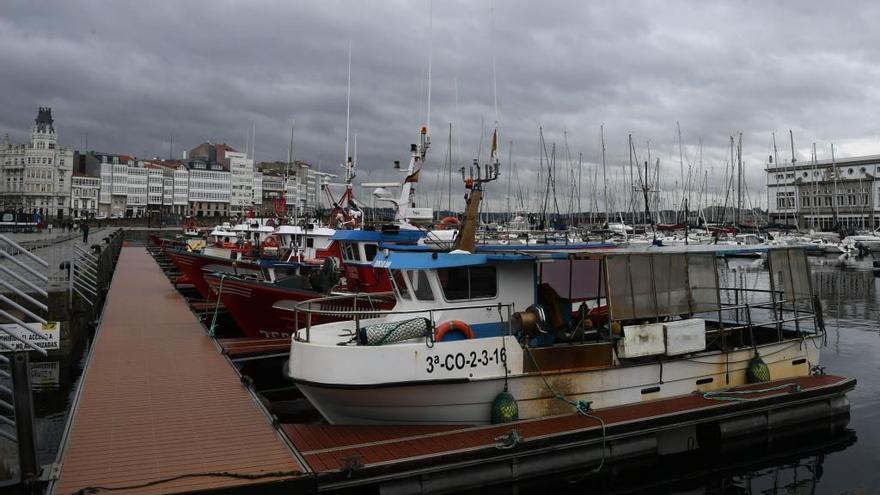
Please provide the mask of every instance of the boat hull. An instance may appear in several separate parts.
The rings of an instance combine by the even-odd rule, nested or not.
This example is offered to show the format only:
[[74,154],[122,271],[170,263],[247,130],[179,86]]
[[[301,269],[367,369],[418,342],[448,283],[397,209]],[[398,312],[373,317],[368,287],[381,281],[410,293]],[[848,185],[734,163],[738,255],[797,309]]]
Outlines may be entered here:
[[205,273],[232,273],[242,276],[263,277],[260,267],[252,263],[235,260],[203,255],[189,252],[169,249],[165,252],[181,273],[185,274],[201,296],[206,299],[212,299],[216,297],[205,277]]
[[[555,394],[562,394],[570,401],[589,401],[592,408],[604,408],[721,389],[746,384],[746,369],[755,352],[751,348],[724,354],[719,352],[698,354],[684,359],[667,360],[662,363],[628,364],[609,368],[538,373],[512,374],[506,379],[502,376],[469,379],[466,375],[441,380],[357,385],[317,383],[293,379],[302,392],[331,424],[484,424],[489,422],[493,399],[507,387],[518,402],[520,420],[573,412],[573,404],[558,399]],[[764,345],[757,348],[769,367],[772,380],[809,375],[811,367],[818,364],[822,335],[805,339]]]
[[[230,313],[244,336],[251,338],[281,338],[288,337],[296,330],[295,317],[292,312],[272,307],[278,302],[284,300],[303,301],[319,297],[320,293],[316,291],[300,290],[279,287],[266,282],[242,280],[230,277],[223,278],[221,287],[221,279],[218,275],[206,274],[205,279],[214,294],[218,294],[223,306]],[[330,320],[322,321],[316,317],[316,322],[322,323]],[[304,325],[305,321],[302,317],[300,324]]]

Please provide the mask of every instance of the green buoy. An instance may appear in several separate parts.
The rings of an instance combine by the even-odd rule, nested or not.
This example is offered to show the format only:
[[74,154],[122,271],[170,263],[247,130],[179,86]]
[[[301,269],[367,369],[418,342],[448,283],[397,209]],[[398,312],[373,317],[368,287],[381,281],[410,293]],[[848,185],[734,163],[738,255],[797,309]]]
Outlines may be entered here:
[[768,366],[764,361],[756,350],[755,354],[748,364],[746,375],[746,379],[747,383],[755,383],[770,382],[770,371]]
[[491,424],[506,423],[519,420],[519,416],[518,405],[513,395],[506,390],[496,396],[492,403],[491,410]]

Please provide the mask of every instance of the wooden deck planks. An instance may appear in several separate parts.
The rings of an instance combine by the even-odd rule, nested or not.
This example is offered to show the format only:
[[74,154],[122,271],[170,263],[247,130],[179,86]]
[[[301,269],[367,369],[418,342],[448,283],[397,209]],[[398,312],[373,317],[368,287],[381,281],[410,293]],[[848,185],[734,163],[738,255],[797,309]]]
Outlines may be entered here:
[[[371,426],[355,426],[316,424],[283,424],[284,431],[316,473],[338,471],[346,457],[360,457],[366,466],[402,462],[425,457],[437,458],[467,450],[495,449],[497,443],[495,438],[506,434],[515,428],[526,443],[540,438],[564,435],[585,431],[599,431],[601,427],[597,420],[575,414],[528,420],[504,425],[484,426]],[[593,411],[592,414],[602,418],[607,427],[674,414],[681,414],[703,410],[738,407],[736,403],[708,400],[697,394]],[[761,388],[787,383],[797,383],[806,391],[845,382],[847,379],[835,376],[795,378],[772,383],[741,387],[736,389]],[[753,395],[749,398],[768,398],[790,394],[791,390],[785,389]]]
[[[114,486],[136,484],[184,474],[224,471],[247,474],[303,471],[241,383],[238,376],[206,334],[184,301],[143,248],[124,248],[113,281],[104,316],[82,384],[82,392],[62,461],[60,478],[55,486],[55,493],[68,494],[89,485]],[[206,490],[258,483],[254,481],[222,477],[200,477],[183,479],[140,490],[127,490],[119,493],[173,493],[181,491]],[[277,479],[294,479],[295,475],[287,475]]]

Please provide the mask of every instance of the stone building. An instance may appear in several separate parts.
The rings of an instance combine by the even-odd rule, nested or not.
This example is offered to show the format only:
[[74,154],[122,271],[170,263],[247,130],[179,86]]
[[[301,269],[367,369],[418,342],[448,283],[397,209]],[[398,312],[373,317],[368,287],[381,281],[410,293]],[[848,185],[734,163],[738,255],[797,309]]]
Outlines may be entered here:
[[0,210],[39,214],[44,221],[60,220],[70,215],[71,186],[74,157],[75,151],[58,145],[58,138],[50,108],[40,107],[30,134],[30,141],[25,144],[13,144],[7,135],[0,145]]

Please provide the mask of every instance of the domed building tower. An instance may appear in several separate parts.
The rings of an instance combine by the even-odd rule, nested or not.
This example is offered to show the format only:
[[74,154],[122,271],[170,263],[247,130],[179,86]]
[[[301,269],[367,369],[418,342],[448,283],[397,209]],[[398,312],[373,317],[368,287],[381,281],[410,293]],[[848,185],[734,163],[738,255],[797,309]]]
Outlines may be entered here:
[[74,150],[58,146],[51,109],[47,107],[40,107],[31,132],[29,144],[12,144],[6,139],[0,149],[0,210],[32,214],[42,222],[57,222],[70,215],[71,197],[71,184],[74,156]]
[[57,135],[54,126],[54,122],[52,117],[51,108],[45,107],[40,107],[31,134],[31,147],[34,149],[55,149],[57,141]]

